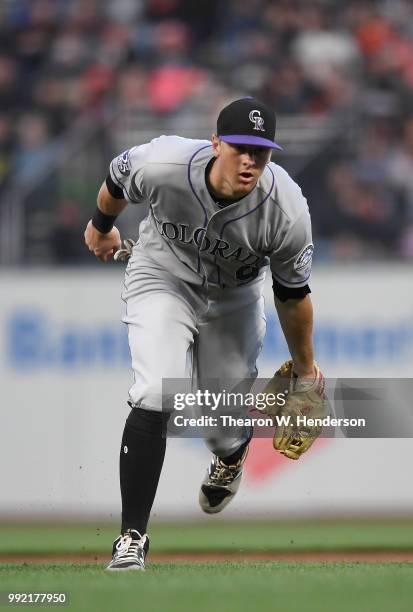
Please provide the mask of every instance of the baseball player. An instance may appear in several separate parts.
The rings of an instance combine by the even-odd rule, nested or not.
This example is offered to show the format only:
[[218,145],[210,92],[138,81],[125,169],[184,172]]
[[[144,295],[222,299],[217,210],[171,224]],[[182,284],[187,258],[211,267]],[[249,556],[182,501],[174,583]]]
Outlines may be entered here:
[[[127,325],[134,379],[129,395],[130,413],[126,421],[120,449],[120,480],[122,503],[121,535],[115,540],[109,570],[144,569],[149,542],[146,530],[164,459],[166,442],[162,433],[167,415],[162,410],[162,379],[205,380],[209,379],[250,381],[257,376],[256,361],[262,346],[265,330],[263,283],[267,269],[271,270],[276,308],[292,359],[277,372],[272,381],[272,388],[285,386],[287,376],[289,392],[283,413],[300,414],[303,405],[319,414],[322,398],[322,376],[314,361],[312,338],[312,311],[309,282],[313,249],[309,211],[301,190],[284,169],[270,161],[272,150],[281,148],[274,142],[276,122],[272,110],[255,98],[244,98],[231,103],[221,111],[211,141],[194,140],[173,136],[163,136],[124,152],[112,161],[109,173],[98,194],[97,207],[85,230],[85,245],[103,262],[114,257],[128,261],[122,297],[126,304],[124,321]],[[211,464],[201,485],[199,500],[202,510],[210,514],[220,512],[233,498],[238,490],[252,432],[249,427],[232,429],[231,435],[219,436],[207,442],[213,454]],[[274,447],[292,459],[298,459],[312,443],[320,430],[293,426],[275,429]],[[149,213],[140,226],[138,243],[126,240],[123,247],[114,221],[128,203],[139,204],[149,202]]]

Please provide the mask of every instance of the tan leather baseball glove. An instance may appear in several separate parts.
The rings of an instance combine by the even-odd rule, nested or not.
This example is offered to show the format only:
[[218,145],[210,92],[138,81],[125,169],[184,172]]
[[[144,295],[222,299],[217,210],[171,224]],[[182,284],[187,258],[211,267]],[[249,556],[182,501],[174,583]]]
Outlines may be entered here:
[[293,372],[293,361],[287,361],[280,368],[264,389],[264,394],[285,394],[285,405],[267,405],[260,411],[274,417],[275,433],[273,440],[274,448],[290,459],[296,460],[310,448],[316,438],[320,435],[322,428],[321,424],[312,424],[310,419],[322,419],[326,414],[325,380],[317,364],[315,364],[315,376],[314,381],[303,380],[296,377]]

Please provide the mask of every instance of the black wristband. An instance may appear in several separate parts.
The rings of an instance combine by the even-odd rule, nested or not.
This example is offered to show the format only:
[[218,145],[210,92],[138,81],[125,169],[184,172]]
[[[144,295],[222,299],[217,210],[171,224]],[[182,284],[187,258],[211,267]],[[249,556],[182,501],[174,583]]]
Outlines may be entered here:
[[117,215],[114,216],[105,214],[96,206],[92,219],[92,224],[95,229],[104,234],[109,233],[112,229],[114,225]]

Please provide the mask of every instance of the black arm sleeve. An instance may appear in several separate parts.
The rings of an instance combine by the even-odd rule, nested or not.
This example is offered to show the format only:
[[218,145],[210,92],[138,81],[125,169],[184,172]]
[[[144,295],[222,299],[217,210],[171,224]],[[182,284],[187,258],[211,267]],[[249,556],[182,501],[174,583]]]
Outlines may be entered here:
[[124,199],[125,197],[122,189],[117,185],[115,183],[111,177],[109,173],[108,175],[105,182],[108,190],[111,196],[117,199]]
[[273,275],[273,290],[274,294],[281,302],[285,302],[289,299],[303,299],[307,294],[311,293],[310,287],[307,285],[300,287],[292,288],[286,287],[278,282]]

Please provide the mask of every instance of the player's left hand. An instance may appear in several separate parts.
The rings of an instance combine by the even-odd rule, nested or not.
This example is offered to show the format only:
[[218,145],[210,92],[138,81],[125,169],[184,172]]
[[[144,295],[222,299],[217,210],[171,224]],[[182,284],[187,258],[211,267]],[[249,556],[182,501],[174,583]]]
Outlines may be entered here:
[[[264,394],[278,394],[287,392],[284,406],[267,406],[260,410],[269,416],[278,416],[273,443],[274,448],[290,459],[296,460],[309,449],[315,440],[320,434],[322,429],[321,425],[312,425],[300,423],[299,418],[304,417],[311,419],[319,419],[325,417],[326,411],[325,380],[317,364],[314,364],[315,379],[310,381],[297,378],[294,374],[292,361],[287,361],[280,368],[264,389]],[[280,423],[279,417],[287,417],[288,424]]]
[[84,234],[85,242],[90,251],[101,261],[106,262],[112,258],[121,245],[121,240],[119,230],[114,226],[111,231],[105,234],[98,231],[93,225],[91,219],[88,223]]

